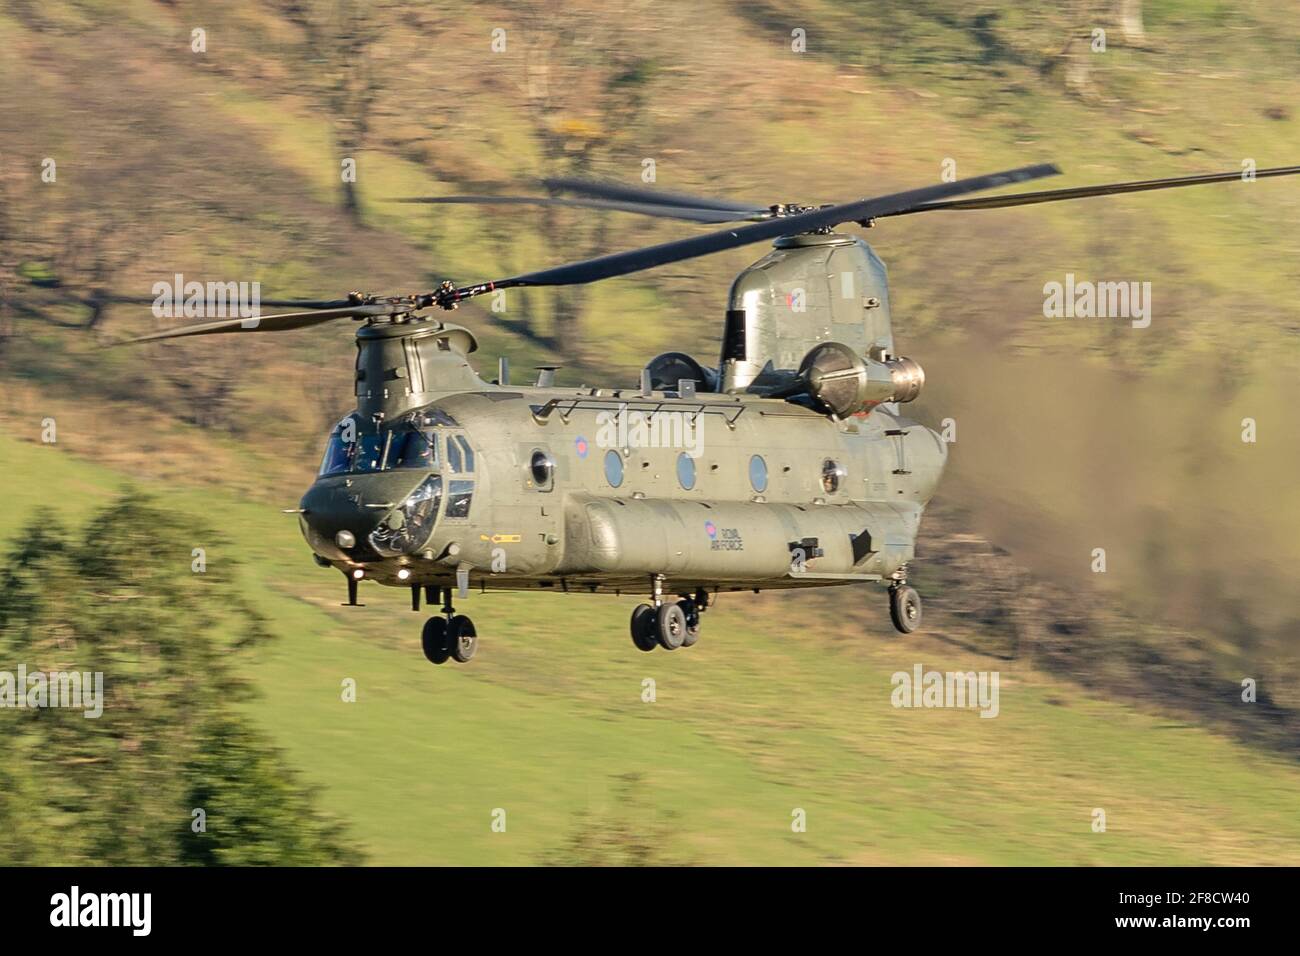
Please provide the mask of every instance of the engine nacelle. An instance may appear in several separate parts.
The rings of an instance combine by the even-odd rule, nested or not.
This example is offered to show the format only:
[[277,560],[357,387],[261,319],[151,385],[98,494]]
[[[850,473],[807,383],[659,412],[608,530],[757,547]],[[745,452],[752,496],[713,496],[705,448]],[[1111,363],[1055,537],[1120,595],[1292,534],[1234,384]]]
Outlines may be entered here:
[[910,402],[919,395],[924,384],[924,370],[913,359],[883,355],[880,359],[862,357],[849,346],[836,342],[828,342],[819,345],[807,353],[800,366],[799,374],[808,394],[830,412],[840,418],[867,411],[884,402]]

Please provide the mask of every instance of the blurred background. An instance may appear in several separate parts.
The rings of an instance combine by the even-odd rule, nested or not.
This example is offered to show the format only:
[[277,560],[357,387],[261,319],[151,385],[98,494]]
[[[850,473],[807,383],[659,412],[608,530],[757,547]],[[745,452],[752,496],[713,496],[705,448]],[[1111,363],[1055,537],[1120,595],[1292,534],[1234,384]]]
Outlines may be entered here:
[[[927,600],[925,631],[904,639],[891,629],[881,588],[723,598],[691,655],[636,654],[625,633],[633,598],[492,595],[472,599],[483,647],[470,667],[428,667],[404,594],[362,588],[366,609],[341,609],[341,582],[313,564],[290,509],[313,478],[328,427],[351,407],[353,327],[103,350],[103,344],[156,327],[148,306],[117,303],[173,278],[261,282],[262,297],[336,298],[353,289],[391,293],[492,278],[690,234],[693,226],[563,208],[394,206],[388,196],[542,191],[540,177],[584,176],[657,187],[764,203],[842,201],[1047,160],[1065,171],[1043,188],[1300,163],[1300,11],[1279,3],[1214,0],[916,0],[445,3],[372,0],[4,0],[0,5],[0,525],[0,668],[104,670],[105,714],[0,710],[1,863],[58,863],[1300,863],[1300,442],[1300,184],[1287,178],[1021,208],[884,220],[866,236],[889,266],[897,343],[928,370],[918,417],[957,425],[948,475],[923,524],[913,579]],[[479,334],[478,368],[562,364],[561,383],[631,385],[648,357],[677,348],[715,364],[730,278],[765,250],[758,246],[582,288],[509,292],[505,312],[468,304],[457,317]],[[1001,715],[892,709],[890,674],[915,666],[1001,672]],[[1043,285],[1066,277],[1152,283],[1152,322],[1043,318]]]

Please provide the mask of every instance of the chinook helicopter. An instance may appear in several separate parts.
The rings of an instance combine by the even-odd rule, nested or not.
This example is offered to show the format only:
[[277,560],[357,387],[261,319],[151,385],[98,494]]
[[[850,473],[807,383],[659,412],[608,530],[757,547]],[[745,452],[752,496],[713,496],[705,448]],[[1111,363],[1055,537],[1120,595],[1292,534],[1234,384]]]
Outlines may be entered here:
[[[688,648],[698,640],[702,616],[721,592],[878,582],[887,588],[892,623],[905,634],[922,624],[922,601],[907,579],[921,520],[943,472],[948,452],[940,434],[904,416],[899,407],[918,398],[926,378],[920,364],[895,352],[885,265],[865,240],[833,231],[838,226],[927,211],[987,209],[1240,180],[1234,172],[970,198],[955,197],[1060,173],[1053,165],[1038,165],[834,205],[754,205],[584,180],[544,180],[548,196],[456,196],[403,198],[402,202],[564,205],[729,225],[720,231],[498,280],[402,296],[354,293],[338,301],[281,300],[264,304],[300,306],[305,311],[203,322],[134,338],[132,343],[194,335],[299,329],[342,318],[357,320],[356,407],[331,432],[317,478],[293,511],[317,564],[343,572],[351,607],[362,582],[409,589],[412,610],[442,604],[422,627],[423,654],[435,664],[470,661],[479,645],[476,626],[452,604],[476,588],[647,595],[631,614],[631,638],[639,650]],[[424,313],[503,289],[590,283],[770,239],[774,248],[736,277],[730,289],[718,365],[709,367],[682,351],[663,353],[645,365],[638,385],[572,388],[557,385],[550,366],[530,385],[514,385],[504,358],[494,382],[483,381],[468,361],[477,344],[471,330]],[[1256,178],[1296,174],[1295,166],[1257,171]]]

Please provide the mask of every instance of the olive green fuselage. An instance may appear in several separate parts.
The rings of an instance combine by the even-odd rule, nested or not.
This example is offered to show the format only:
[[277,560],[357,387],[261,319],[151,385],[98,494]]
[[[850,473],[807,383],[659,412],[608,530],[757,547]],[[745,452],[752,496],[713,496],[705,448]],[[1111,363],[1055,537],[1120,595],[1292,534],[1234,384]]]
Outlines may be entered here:
[[[304,529],[314,550],[344,572],[363,567],[366,578],[397,586],[453,586],[457,569],[467,570],[473,587],[640,590],[658,573],[671,592],[826,585],[888,576],[911,559],[921,513],[939,481],[947,453],[939,435],[882,407],[861,418],[838,421],[790,402],[747,395],[709,394],[686,398],[629,390],[514,388],[484,385],[473,391],[446,395],[431,405],[456,424],[427,428],[433,442],[466,442],[474,458],[471,472],[464,455],[454,472],[445,449],[431,468],[345,473],[321,477],[302,500]],[[396,505],[433,474],[442,478],[443,498],[427,538],[412,543],[410,553],[387,557],[368,552],[364,542]],[[473,484],[465,514],[450,516],[447,490],[455,480]],[[548,481],[539,484],[532,463],[539,454],[554,464]],[[359,544],[345,551],[333,539],[344,530]]]
[[922,511],[936,488],[946,460],[946,445],[934,431],[900,416],[897,404],[887,401],[840,419],[798,388],[800,358],[819,343],[843,342],[849,355],[888,357],[893,345],[885,267],[863,241],[833,234],[785,238],[733,282],[718,369],[697,368],[699,381],[644,382],[630,389],[582,389],[485,383],[468,363],[475,339],[462,327],[419,318],[359,327],[355,410],[333,434],[321,476],[301,501],[303,532],[319,559],[353,576],[404,587],[541,588],[646,592],[654,579],[668,592],[813,586],[900,577],[913,552]]

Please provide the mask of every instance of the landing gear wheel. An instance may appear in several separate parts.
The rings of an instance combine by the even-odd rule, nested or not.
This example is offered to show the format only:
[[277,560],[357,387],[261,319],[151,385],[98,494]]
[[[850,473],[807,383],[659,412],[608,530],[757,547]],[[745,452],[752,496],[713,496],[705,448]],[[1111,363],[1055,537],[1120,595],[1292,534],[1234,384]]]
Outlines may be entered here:
[[638,649],[645,652],[653,651],[658,645],[655,631],[656,623],[654,608],[647,604],[640,604],[633,610],[630,625],[632,640]]
[[475,628],[471,620],[465,615],[456,615],[451,620],[448,630],[448,634],[451,656],[460,663],[468,663],[474,656],[477,649],[478,640]]
[[440,616],[429,617],[424,626],[422,634],[422,644],[424,654],[429,661],[435,664],[440,665],[446,662],[451,652],[446,620]]
[[682,609],[686,623],[686,630],[680,646],[687,647],[693,646],[699,640],[701,624],[699,610],[696,602],[688,598],[678,602],[678,606]]
[[666,602],[659,607],[656,613],[655,624],[655,635],[661,646],[668,650],[674,650],[682,646],[686,637],[687,627],[686,615],[679,604]]
[[901,633],[908,634],[918,630],[922,620],[922,603],[918,592],[912,587],[905,585],[896,585],[890,588],[890,608],[891,618],[896,629]]

